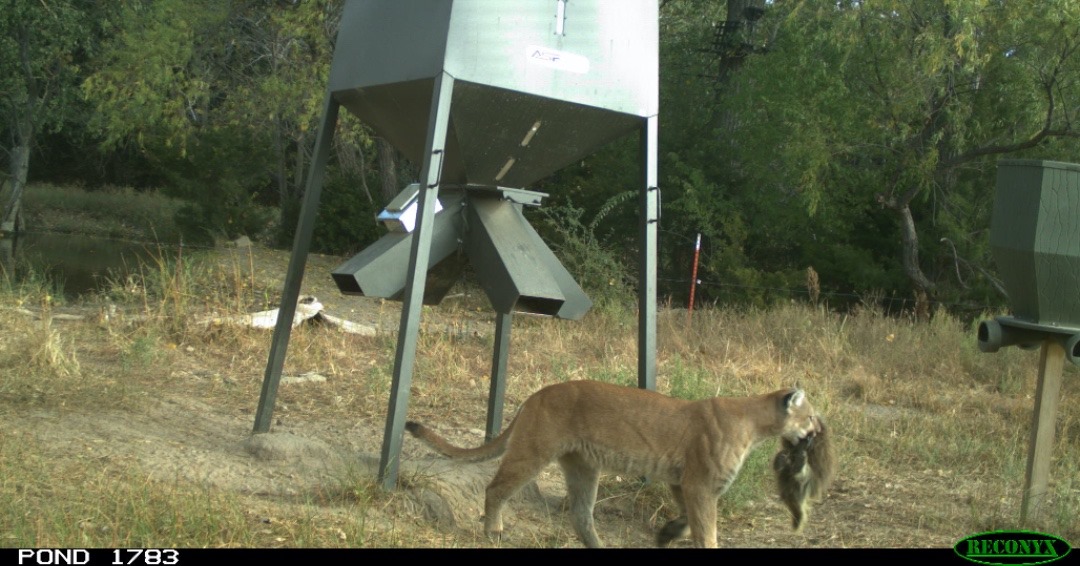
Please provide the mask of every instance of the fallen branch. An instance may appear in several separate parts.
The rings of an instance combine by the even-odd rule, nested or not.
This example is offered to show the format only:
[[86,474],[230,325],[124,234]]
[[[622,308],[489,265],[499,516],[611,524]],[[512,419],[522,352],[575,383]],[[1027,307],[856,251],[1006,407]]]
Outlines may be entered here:
[[66,314],[62,313],[53,314],[39,313],[21,307],[11,308],[9,307],[4,310],[9,310],[18,314],[30,317],[39,320],[44,320],[79,321],[85,320],[85,316],[81,315]]
[[[377,333],[375,328],[329,315],[322,311],[323,306],[315,296],[302,296],[298,301],[292,324],[293,329],[308,320],[327,323],[345,332],[367,336],[373,336]],[[280,308],[248,314],[225,316],[215,316],[202,318],[196,323],[208,326],[219,326],[224,325],[249,327],[263,329],[272,329],[276,327]]]

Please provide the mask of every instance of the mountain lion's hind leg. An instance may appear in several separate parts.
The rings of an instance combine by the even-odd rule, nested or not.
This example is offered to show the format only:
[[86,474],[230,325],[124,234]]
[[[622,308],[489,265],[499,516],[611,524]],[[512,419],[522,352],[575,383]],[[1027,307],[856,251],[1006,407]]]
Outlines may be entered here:
[[514,453],[508,452],[504,457],[494,477],[486,489],[485,508],[485,533],[492,541],[500,541],[502,537],[503,525],[501,514],[505,502],[510,498],[522,487],[537,476],[547,464],[545,460],[516,457]]
[[584,545],[590,548],[598,548],[603,547],[595,531],[593,514],[597,491],[600,471],[587,463],[577,453],[569,453],[560,457],[559,462],[563,470],[569,499],[572,525]]
[[688,521],[686,511],[681,485],[677,484],[669,484],[669,487],[675,500],[680,513],[679,517],[669,521],[657,532],[656,539],[656,543],[658,547],[664,547],[674,541],[685,537],[689,531]]

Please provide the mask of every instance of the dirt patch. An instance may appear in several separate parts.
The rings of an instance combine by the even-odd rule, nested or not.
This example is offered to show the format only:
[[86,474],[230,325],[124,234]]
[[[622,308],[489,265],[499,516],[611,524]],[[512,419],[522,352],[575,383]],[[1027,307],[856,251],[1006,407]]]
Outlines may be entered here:
[[[238,494],[291,502],[310,494],[338,488],[346,478],[358,474],[374,477],[378,465],[383,424],[376,417],[351,424],[312,420],[275,426],[272,433],[251,434],[253,415],[181,395],[169,394],[147,402],[140,411],[38,410],[28,414],[3,416],[9,431],[28,439],[52,458],[127,463],[161,482],[182,480]],[[787,513],[774,497],[754,504],[739,516],[722,517],[719,541],[725,547],[809,546],[818,547],[876,546],[885,532],[899,546],[952,546],[956,537],[946,533],[932,534],[923,525],[898,523],[895,509],[916,500],[965,497],[962,493],[950,494],[946,479],[929,474],[923,481],[912,481],[901,487],[869,478],[840,478],[825,502],[815,508],[805,535],[791,534]],[[411,442],[406,442],[400,474],[403,490],[380,520],[387,525],[409,516],[459,537],[454,545],[485,545],[481,537],[484,491],[497,463],[457,464],[431,454]],[[557,468],[552,466],[511,502],[506,514],[509,545],[542,546],[553,544],[577,547],[562,506],[564,488]],[[603,541],[610,546],[651,547],[655,529],[669,518],[670,506],[640,497],[630,478],[605,479],[612,493],[602,495],[596,509],[597,527]],[[443,430],[460,444],[478,444],[482,438],[478,430]],[[625,482],[623,491],[611,482]]]

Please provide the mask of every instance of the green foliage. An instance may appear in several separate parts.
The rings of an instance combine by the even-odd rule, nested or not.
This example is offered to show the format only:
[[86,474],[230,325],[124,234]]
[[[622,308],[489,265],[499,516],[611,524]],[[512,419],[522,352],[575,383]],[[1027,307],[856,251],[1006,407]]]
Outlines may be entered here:
[[12,140],[12,130],[24,119],[29,119],[36,131],[59,131],[70,121],[78,120],[82,111],[77,85],[87,59],[95,53],[100,35],[107,26],[110,8],[97,3],[78,0],[55,0],[45,3],[6,1],[0,11],[0,58],[0,116],[5,117],[0,123],[3,145]]
[[47,231],[168,244],[181,242],[181,236],[174,222],[184,202],[155,191],[137,191],[128,187],[108,187],[93,190],[35,182],[28,190],[24,199],[24,213],[31,219],[30,224]]
[[167,192],[188,202],[178,211],[176,222],[190,243],[212,244],[216,238],[233,239],[241,235],[260,236],[271,224],[271,214],[256,203],[256,191],[267,186],[265,167],[268,152],[266,146],[250,139],[242,131],[222,129],[204,134],[200,140],[189,145],[184,156],[164,154],[161,164],[170,182]]
[[[1075,161],[1080,152],[1076,99],[1080,98],[1080,4],[1066,0],[999,2],[984,0],[878,0],[839,3],[769,2],[752,35],[756,46],[768,48],[733,63],[708,50],[729,6],[707,0],[670,0],[661,8],[660,296],[680,302],[686,298],[695,236],[702,233],[699,300],[765,304],[797,295],[807,266],[820,273],[822,292],[854,294],[874,289],[909,297],[912,281],[903,263],[901,212],[910,212],[919,256],[914,264],[934,285],[938,300],[983,306],[1003,303],[994,283],[987,236],[995,158],[1025,157]],[[261,232],[269,222],[261,206],[278,206],[281,243],[288,244],[308,171],[342,1],[291,2],[186,0],[136,0],[119,3],[52,0],[12,4],[0,14],[0,52],[14,54],[29,46],[29,75],[12,56],[0,62],[0,129],[6,144],[29,110],[35,114],[34,128],[54,133],[41,152],[88,161],[72,171],[99,170],[110,159],[127,160],[170,180],[170,193],[190,203],[178,217],[192,243]],[[541,230],[593,295],[617,297],[633,286],[639,244],[640,143],[628,135],[531,188],[550,193]],[[378,236],[371,201],[360,187],[375,186],[376,158],[370,130],[346,113],[339,122],[328,179],[322,205],[314,244],[323,251],[349,252]],[[109,156],[82,151],[97,143]]]
[[[979,0],[898,2],[886,0],[848,4],[783,4],[775,7],[771,16],[779,21],[778,39],[760,65],[748,65],[736,77],[722,106],[737,115],[734,150],[750,185],[762,189],[761,202],[778,193],[791,194],[790,203],[816,218],[814,235],[826,237],[834,252],[807,246],[807,261],[827,278],[857,288],[878,285],[888,289],[904,289],[906,276],[901,261],[899,211],[911,209],[924,260],[917,265],[948,295],[992,299],[983,280],[971,294],[955,275],[953,251],[940,240],[946,237],[958,246],[957,254],[969,263],[987,265],[985,228],[988,224],[994,169],[982,160],[1026,150],[1030,140],[1077,134],[1071,127],[1071,111],[1047,113],[1080,87],[1080,58],[1075,53],[1079,27],[1056,12],[1022,3],[995,4]],[[978,280],[982,273],[968,269],[967,278]],[[876,274],[857,267],[876,264]]]
[[100,39],[108,26],[111,4],[73,0],[59,0],[51,3],[5,2],[0,11],[0,74],[0,152],[7,160],[6,174],[0,174],[10,180],[12,193],[0,213],[0,226],[5,232],[21,230],[25,223],[20,213],[22,200],[31,168],[31,157],[39,134],[61,132],[67,125],[80,123],[85,113],[77,88],[82,66],[95,52]]
[[220,24],[227,17],[227,5],[205,0],[189,1],[164,0],[155,2],[141,1],[125,3],[120,12],[117,31],[106,45],[93,73],[88,75],[83,84],[84,95],[97,109],[91,122],[103,136],[103,148],[110,149],[133,140],[140,146],[148,143],[173,149],[184,156],[190,137],[195,134],[212,96],[208,65],[199,57],[199,48],[210,45],[198,43],[199,35]]
[[[335,175],[326,181],[321,193],[319,211],[311,242],[312,251],[342,255],[353,254],[382,236],[387,232],[375,219],[381,207],[371,202],[364,192],[358,188],[362,185],[360,178],[344,175]],[[289,247],[292,243],[300,212],[300,201],[290,199],[282,215],[282,222],[275,237],[279,246]]]
[[[119,28],[94,71],[83,83],[84,94],[97,108],[93,122],[103,138],[102,147],[107,150],[133,144],[168,169],[178,194],[192,203],[181,219],[193,236],[204,242],[209,236],[254,233],[265,228],[266,220],[252,203],[268,200],[286,208],[299,194],[305,177],[324,92],[331,56],[333,27],[341,3],[326,1],[268,5],[257,1],[229,2],[158,0],[125,3]],[[360,136],[355,124],[345,129],[342,138],[352,143]]]
[[595,223],[585,223],[584,210],[568,203],[563,205],[540,207],[539,212],[540,218],[537,227],[562,263],[597,306],[624,303],[629,297],[633,286],[634,276],[619,253],[607,244],[596,234]]

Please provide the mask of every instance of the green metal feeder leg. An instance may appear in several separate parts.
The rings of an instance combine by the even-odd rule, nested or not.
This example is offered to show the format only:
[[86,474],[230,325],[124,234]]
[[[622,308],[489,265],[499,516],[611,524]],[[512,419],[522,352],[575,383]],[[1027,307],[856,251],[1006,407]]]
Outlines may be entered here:
[[441,177],[454,81],[453,77],[444,72],[434,78],[426,144],[429,151],[424,155],[420,178],[423,183],[419,193],[419,206],[410,259],[393,374],[390,398],[379,467],[379,480],[384,489],[391,490],[396,486],[401,446],[416,351],[421,310],[427,275],[434,223],[434,211]]
[[657,289],[656,285],[657,271],[657,236],[660,217],[660,193],[657,182],[658,122],[657,115],[646,118],[641,131],[641,149],[643,165],[643,184],[640,217],[640,232],[641,254],[639,266],[639,305],[638,338],[639,349],[638,372],[639,389],[656,390],[656,349]]
[[507,361],[509,349],[512,314],[508,313],[497,313],[496,317],[495,338],[488,406],[485,440],[490,441],[499,435],[501,428],[506,380]]
[[290,337],[292,325],[311,241],[328,159],[338,116],[339,104],[331,94],[327,93],[312,162],[305,191],[281,299],[278,317],[273,335],[261,393],[253,429],[253,433],[264,433],[269,431],[278,387]]

